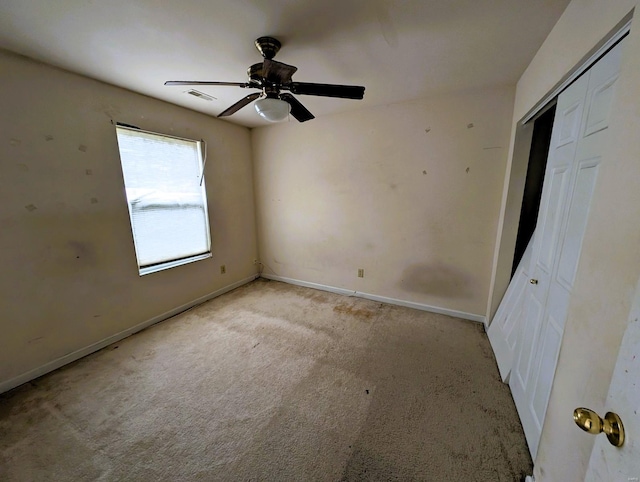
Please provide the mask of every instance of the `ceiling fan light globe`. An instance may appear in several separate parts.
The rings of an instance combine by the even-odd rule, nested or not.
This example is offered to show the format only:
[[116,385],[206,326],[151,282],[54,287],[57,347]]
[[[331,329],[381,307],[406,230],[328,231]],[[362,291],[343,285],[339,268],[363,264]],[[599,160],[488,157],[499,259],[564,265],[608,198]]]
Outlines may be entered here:
[[282,100],[274,98],[265,98],[256,101],[254,105],[257,112],[261,117],[270,122],[279,122],[287,119],[291,108],[290,104]]

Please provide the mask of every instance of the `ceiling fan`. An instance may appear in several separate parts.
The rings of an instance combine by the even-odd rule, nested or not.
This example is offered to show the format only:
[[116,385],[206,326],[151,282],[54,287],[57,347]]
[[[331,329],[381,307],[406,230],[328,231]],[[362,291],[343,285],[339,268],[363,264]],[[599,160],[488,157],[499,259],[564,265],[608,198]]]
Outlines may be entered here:
[[260,37],[255,42],[255,46],[264,58],[263,62],[254,64],[247,70],[249,82],[191,81],[168,81],[163,85],[206,85],[235,86],[243,88],[258,89],[262,91],[249,94],[219,114],[217,117],[225,117],[233,114],[253,101],[257,100],[255,106],[259,115],[269,121],[276,122],[286,119],[289,113],[301,123],[313,119],[314,115],[291,94],[320,96],[351,99],[363,99],[365,87],[359,86],[297,82],[292,80],[293,74],[297,71],[297,67],[272,60],[281,48],[281,44],[277,39],[270,37]]

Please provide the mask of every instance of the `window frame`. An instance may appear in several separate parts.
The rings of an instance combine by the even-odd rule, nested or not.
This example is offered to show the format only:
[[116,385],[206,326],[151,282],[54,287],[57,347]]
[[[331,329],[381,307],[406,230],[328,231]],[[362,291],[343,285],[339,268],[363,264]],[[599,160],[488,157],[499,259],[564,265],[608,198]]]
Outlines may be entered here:
[[[116,141],[118,149],[118,156],[123,176],[123,187],[127,206],[132,237],[139,276],[155,273],[179,266],[181,266],[212,257],[211,226],[208,209],[208,200],[204,175],[204,171],[206,164],[206,142],[203,140],[197,140],[141,129],[134,126],[116,123]],[[136,239],[133,208],[127,192],[126,176],[125,175],[121,149],[118,134],[119,129],[135,133],[140,133],[163,138],[174,139],[195,144],[196,153],[200,170],[200,187],[199,192],[201,193],[202,201],[203,218],[206,226],[205,230],[207,251],[203,253],[177,258],[148,265],[141,265]]]

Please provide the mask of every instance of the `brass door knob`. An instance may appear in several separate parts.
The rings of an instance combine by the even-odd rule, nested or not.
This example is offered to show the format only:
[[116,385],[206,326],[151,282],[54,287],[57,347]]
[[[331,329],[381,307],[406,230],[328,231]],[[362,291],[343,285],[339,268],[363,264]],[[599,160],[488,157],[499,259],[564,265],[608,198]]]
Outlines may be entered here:
[[606,434],[607,438],[612,445],[619,447],[623,445],[625,436],[623,424],[619,416],[612,412],[607,412],[603,420],[595,411],[586,408],[578,408],[574,410],[573,418],[576,424],[583,430],[591,434],[596,435],[603,432]]
[[530,284],[536,285],[538,284],[538,280],[536,279],[531,279],[529,280]]

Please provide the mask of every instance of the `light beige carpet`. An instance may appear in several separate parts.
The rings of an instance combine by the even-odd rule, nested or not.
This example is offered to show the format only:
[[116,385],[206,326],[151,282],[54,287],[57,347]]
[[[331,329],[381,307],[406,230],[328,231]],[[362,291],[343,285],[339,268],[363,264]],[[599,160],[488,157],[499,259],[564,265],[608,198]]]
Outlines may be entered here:
[[443,481],[518,481],[531,471],[531,461],[508,387],[501,382],[492,352],[481,325],[453,318],[279,283],[259,280],[148,329],[81,360],[0,396],[0,481],[225,481],[246,480],[301,481],[410,480]]

